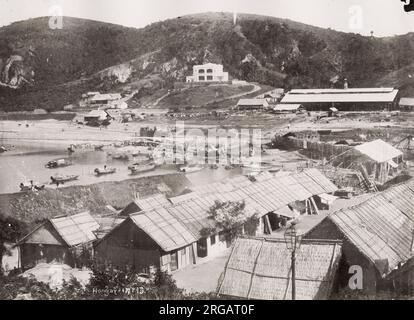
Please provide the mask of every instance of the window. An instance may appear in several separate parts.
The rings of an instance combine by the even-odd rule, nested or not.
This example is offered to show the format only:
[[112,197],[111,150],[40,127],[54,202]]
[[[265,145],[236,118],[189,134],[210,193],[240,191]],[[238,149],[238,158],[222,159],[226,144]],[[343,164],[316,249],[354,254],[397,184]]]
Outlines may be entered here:
[[207,69],[207,73],[213,73],[213,70],[211,69]]
[[199,76],[199,80],[202,81],[206,80],[205,79],[205,77],[203,76]]
[[199,73],[205,73],[205,70],[203,69],[199,69]]
[[213,80],[213,76],[207,76],[207,80]]
[[219,241],[223,242],[226,241],[226,236],[224,232],[220,232],[219,235]]
[[214,245],[216,242],[216,237],[217,236],[213,235],[210,237],[210,241],[211,245]]

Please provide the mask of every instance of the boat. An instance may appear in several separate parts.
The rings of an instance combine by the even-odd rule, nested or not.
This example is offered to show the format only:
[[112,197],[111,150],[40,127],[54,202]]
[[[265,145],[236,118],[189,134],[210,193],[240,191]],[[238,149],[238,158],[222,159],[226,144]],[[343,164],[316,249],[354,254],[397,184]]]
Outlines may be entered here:
[[96,145],[95,147],[94,145],[94,150],[97,151],[102,151],[102,150],[104,146],[105,145]]
[[77,175],[54,175],[56,176],[51,176],[52,184],[63,184],[63,183],[75,180],[77,180],[79,176]]
[[43,190],[45,187],[45,185],[40,185],[31,181],[30,182],[26,182],[20,183],[20,190],[23,191],[36,191]]
[[125,161],[123,160],[128,160],[129,158],[128,154],[124,153],[116,153],[112,155],[112,158],[116,160],[120,160]]
[[6,152],[7,150],[8,149],[4,146],[0,146],[0,153]]
[[95,168],[94,171],[96,175],[98,175],[111,174],[116,172],[116,168],[110,167],[103,166],[105,167],[103,168]]
[[179,171],[182,172],[188,173],[200,171],[204,168],[203,167],[195,166],[185,166],[187,167],[183,167],[179,168]]
[[72,165],[72,161],[69,159],[63,158],[59,158],[61,159],[57,159],[49,161],[45,166],[47,168],[53,168],[64,167]]
[[128,166],[128,168],[131,172],[131,174],[136,174],[153,170],[154,168],[155,170],[155,164],[151,163],[145,164],[135,163],[130,166]]

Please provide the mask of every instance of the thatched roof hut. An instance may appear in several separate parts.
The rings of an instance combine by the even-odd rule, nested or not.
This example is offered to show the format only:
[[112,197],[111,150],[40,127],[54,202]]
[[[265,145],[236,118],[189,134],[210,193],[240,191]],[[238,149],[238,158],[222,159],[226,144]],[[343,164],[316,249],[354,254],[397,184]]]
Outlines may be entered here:
[[[222,280],[218,288],[218,294],[223,295],[251,299],[282,300],[291,299],[292,294],[291,267],[291,254],[283,240],[259,238],[239,238],[235,244],[223,274]],[[315,240],[304,240],[297,253],[296,260],[296,298],[301,300],[308,299],[327,299],[330,295],[341,255],[341,243],[337,241]]]

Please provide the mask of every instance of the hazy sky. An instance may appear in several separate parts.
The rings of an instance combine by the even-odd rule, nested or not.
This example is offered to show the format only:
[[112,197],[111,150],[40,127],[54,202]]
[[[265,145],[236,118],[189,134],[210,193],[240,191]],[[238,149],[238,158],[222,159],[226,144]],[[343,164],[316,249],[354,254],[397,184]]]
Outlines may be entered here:
[[317,26],[348,32],[353,32],[368,35],[373,30],[375,36],[386,36],[414,32],[414,11],[407,13],[403,10],[404,3],[399,0],[271,0],[0,0],[0,26],[6,25],[12,22],[40,16],[49,16],[51,7],[58,5],[62,8],[63,15],[90,19],[108,22],[134,27],[143,27],[150,23],[187,14],[205,12],[219,11],[261,14],[289,19]]

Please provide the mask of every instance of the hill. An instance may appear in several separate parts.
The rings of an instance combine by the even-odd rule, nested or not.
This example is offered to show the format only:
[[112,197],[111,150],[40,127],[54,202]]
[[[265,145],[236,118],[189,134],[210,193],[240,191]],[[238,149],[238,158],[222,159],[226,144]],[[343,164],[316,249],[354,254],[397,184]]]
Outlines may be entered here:
[[342,78],[347,78],[351,87],[359,86],[394,85],[402,89],[403,94],[414,94],[414,87],[410,77],[412,69],[412,54],[414,46],[414,34],[383,38],[367,37],[324,29],[278,18],[245,14],[238,15],[237,24],[233,25],[233,16],[229,13],[207,13],[180,17],[151,24],[139,30],[101,22],[65,17],[63,29],[49,30],[47,17],[33,19],[14,23],[0,29],[0,108],[4,110],[43,108],[50,110],[59,110],[66,104],[76,102],[85,90],[107,91],[112,90],[132,89],[140,91],[140,95],[148,95],[161,88],[172,88],[175,81],[183,81],[190,72],[193,65],[206,62],[222,63],[232,77],[287,88],[342,86]]

